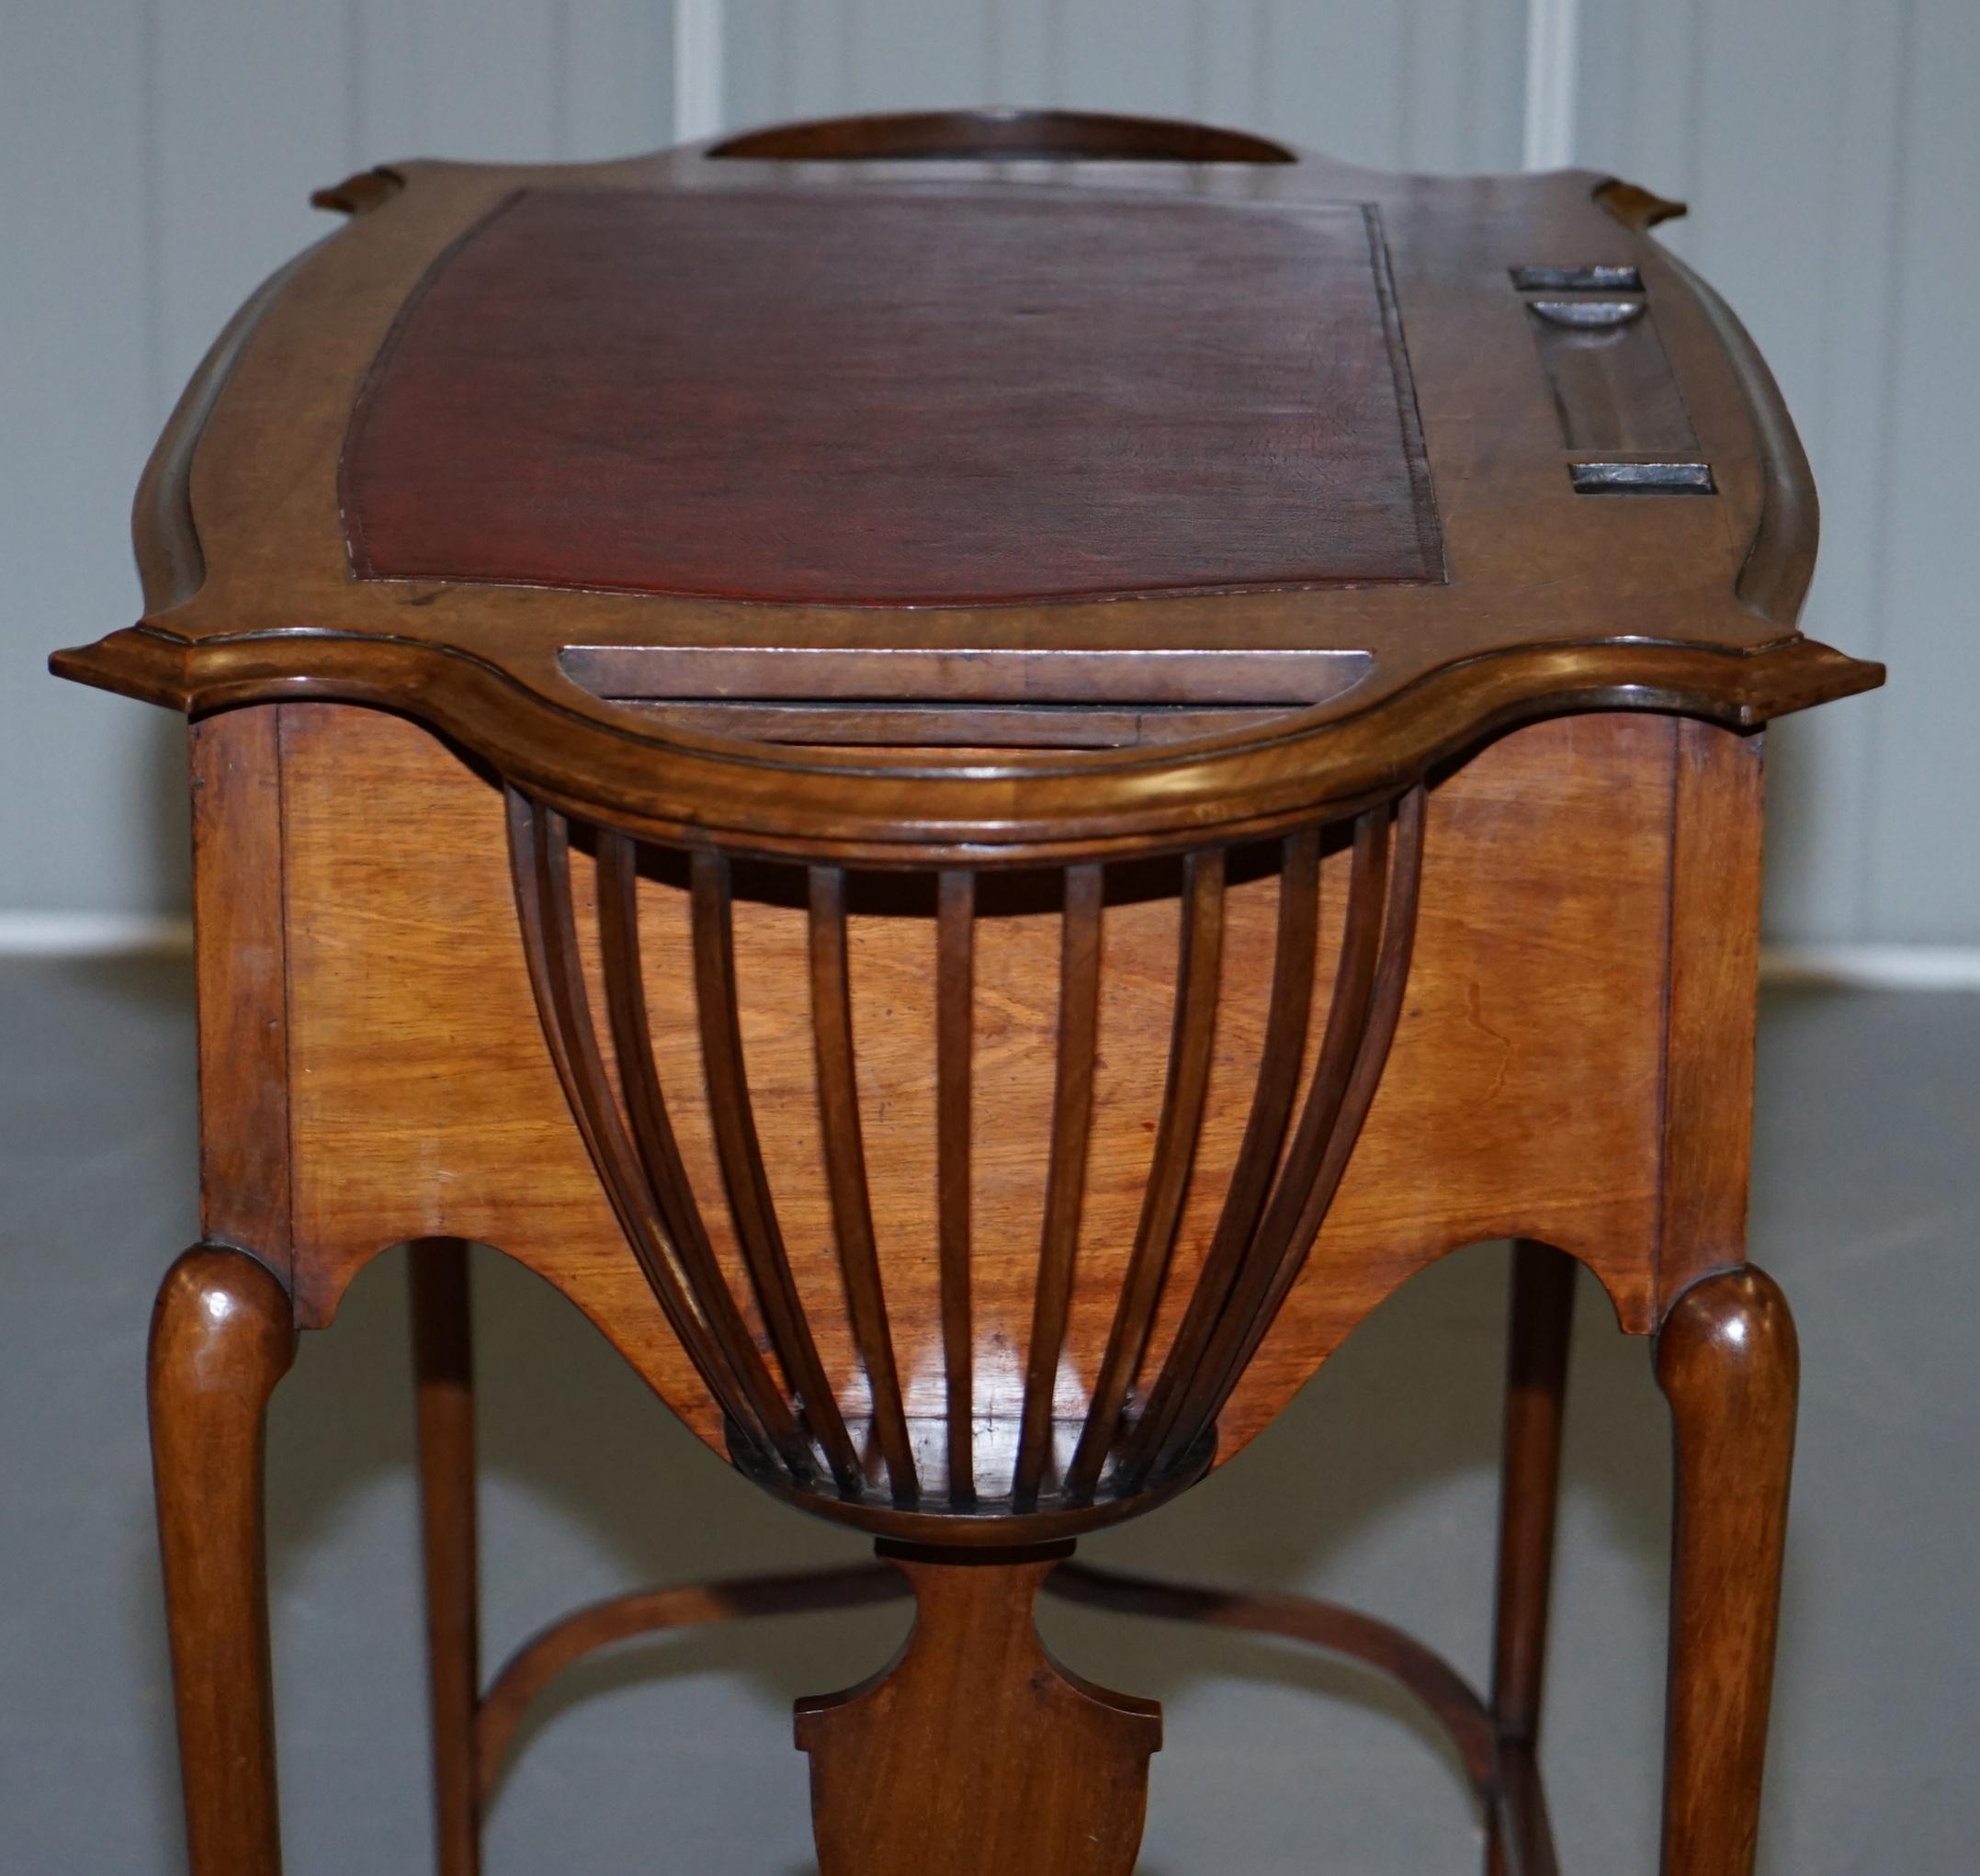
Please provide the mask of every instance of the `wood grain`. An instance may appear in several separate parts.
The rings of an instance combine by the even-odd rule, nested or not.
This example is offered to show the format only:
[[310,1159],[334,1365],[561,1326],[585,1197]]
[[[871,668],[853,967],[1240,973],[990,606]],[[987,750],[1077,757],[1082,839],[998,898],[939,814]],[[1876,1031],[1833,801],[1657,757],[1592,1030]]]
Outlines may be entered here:
[[1065,873],[1051,1132],[1043,1201],[1044,1219],[1026,1350],[1023,1414],[1013,1479],[1013,1503],[1020,1511],[1034,1507],[1053,1455],[1055,1410],[1071,1304],[1092,1134],[1100,992],[1103,878],[1100,867],[1082,866]]
[[1678,1299],[1658,1332],[1655,1373],[1670,1407],[1676,1442],[1671,1614],[1661,1869],[1667,1876],[1750,1876],[1755,1861],[1778,1618],[1799,1375],[1799,1343],[1784,1296],[1766,1273],[1750,1266],[1705,1278]]
[[1070,1674],[1047,1652],[1034,1624],[1033,1603],[1057,1560],[963,1562],[896,1554],[917,1596],[916,1625],[898,1660],[868,1681],[839,1694],[799,1701],[797,1743],[810,1757],[814,1828],[821,1876],[1130,1876],[1143,1828],[1148,1757],[1161,1744],[1160,1711],[1153,1703],[1110,1692]]
[[[1557,1243],[1596,1269],[1626,1327],[1653,1327],[1674,726],[1617,715],[1543,725],[1494,742],[1431,793],[1415,963],[1387,1072],[1307,1268],[1220,1419],[1219,1464],[1239,1451],[1379,1299],[1451,1248],[1500,1235]],[[285,729],[300,1317],[325,1322],[350,1277],[377,1251],[411,1237],[454,1236],[497,1245],[571,1294],[713,1446],[724,1432],[627,1249],[562,1097],[533,1003],[511,900],[499,790],[423,729],[376,712],[310,706],[290,710]],[[971,1183],[975,1415],[1001,1466],[1021,1405],[1050,1126],[1059,935],[1056,905],[1033,908],[1015,881],[981,898],[976,919]],[[907,910],[854,893],[846,940],[875,1227],[910,1418],[940,1422],[948,1398],[941,1339],[933,898]],[[1146,1187],[1172,1018],[1178,925],[1171,872],[1108,902],[1082,1260],[1054,1414],[1076,1422],[1112,1324]],[[748,872],[733,906],[741,1045],[763,1136],[781,1143],[769,1170],[800,1297],[847,1417],[868,1414],[835,1258],[819,1126],[803,904],[759,896]],[[1280,913],[1276,852],[1234,869],[1227,891],[1221,998],[1198,1154],[1148,1349],[1160,1364],[1213,1237],[1251,1110],[1268,1031]],[[705,1099],[686,877],[641,875],[638,889],[653,1045],[686,1173],[701,1192],[722,1189]],[[1347,853],[1329,850],[1318,961],[1329,976],[1339,950]],[[738,1294],[751,1296],[748,1268],[724,1206],[707,1216],[716,1259]],[[367,842],[354,849],[345,806],[355,785],[368,802]],[[592,928],[591,867],[572,871],[578,921]],[[602,961],[584,966],[602,998]]]
[[1708,1271],[1734,1267],[1745,1254],[1752,1120],[1759,938],[1763,764],[1760,740],[1734,737],[1703,725],[1686,722],[1678,729],[1674,793],[1663,1181],[1665,1195],[1659,1249],[1659,1297],[1667,1305]]
[[897,1504],[912,1504],[920,1493],[875,1237],[859,1110],[847,952],[845,880],[841,869],[816,866],[809,870],[811,992],[824,1162],[839,1260],[859,1357],[872,1402],[872,1430],[888,1470],[890,1494]]
[[471,1315],[466,1245],[453,1239],[426,1239],[407,1247],[428,1662],[429,1704],[438,1876],[478,1876],[481,1868],[477,1722],[481,1693],[476,1456]]
[[937,1198],[942,1336],[949,1495],[958,1506],[975,1498],[974,1453],[975,1412],[971,1167],[975,978],[974,954],[975,886],[973,874],[945,870],[938,878],[937,986]]
[[209,1239],[248,1246],[286,1281],[289,1275],[291,1246],[287,947],[278,708],[266,706],[210,717],[191,726],[196,989],[199,1040],[199,1139],[202,1228]]
[[1553,1850],[1533,1759],[1537,1746],[1546,1658],[1565,1402],[1577,1266],[1571,1259],[1545,1245],[1525,1242],[1514,1245],[1510,1300],[1499,1531],[1490,1703],[1495,1760],[1500,1790],[1531,1788],[1532,1800],[1521,1814],[1504,1815],[1497,1806],[1488,1819],[1488,1876],[1550,1876]]
[[172,1661],[190,1876],[279,1876],[280,1866],[264,1513],[265,1416],[270,1396],[293,1358],[295,1339],[288,1295],[267,1267],[230,1246],[198,1245],[176,1260],[162,1283],[153,1318],[148,1374],[153,1461]]
[[1207,1090],[1222,954],[1225,855],[1216,852],[1188,855],[1183,864],[1180,940],[1170,1059],[1144,1201],[1121,1286],[1119,1305],[1092,1384],[1091,1403],[1067,1475],[1067,1489],[1075,1498],[1091,1495],[1122,1428],[1121,1418],[1129,1389],[1142,1366],[1158,1302],[1169,1274],[1184,1193],[1192,1171]]

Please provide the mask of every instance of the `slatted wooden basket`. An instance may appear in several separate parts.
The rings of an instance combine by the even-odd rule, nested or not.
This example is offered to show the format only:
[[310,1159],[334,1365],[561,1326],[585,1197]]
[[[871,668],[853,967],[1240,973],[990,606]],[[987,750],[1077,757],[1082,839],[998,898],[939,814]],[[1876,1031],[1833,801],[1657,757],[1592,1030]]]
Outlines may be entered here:
[[1273,1322],[1324,1218],[1372,1101],[1402,1006],[1420,870],[1425,799],[1419,786],[1341,821],[1299,825],[1269,843],[1194,846],[1121,862],[975,871],[947,863],[877,874],[798,854],[764,861],[662,846],[580,821],[512,786],[507,797],[515,892],[537,1006],[565,1091],[634,1256],[725,1422],[738,1468],[782,1496],[883,1534],[948,1544],[1050,1541],[1145,1509],[1198,1478],[1215,1456],[1218,1416]]

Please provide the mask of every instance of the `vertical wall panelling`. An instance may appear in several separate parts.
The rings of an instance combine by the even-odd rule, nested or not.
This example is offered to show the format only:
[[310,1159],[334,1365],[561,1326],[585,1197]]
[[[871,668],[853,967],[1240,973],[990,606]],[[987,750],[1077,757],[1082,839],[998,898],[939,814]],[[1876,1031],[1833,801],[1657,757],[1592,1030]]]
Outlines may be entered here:
[[7,268],[0,276],[0,323],[17,366],[0,377],[0,432],[17,441],[0,513],[0,546],[14,603],[0,624],[0,785],[40,807],[0,842],[0,910],[154,913],[184,904],[186,865],[183,729],[164,715],[49,683],[41,667],[51,645],[85,639],[135,617],[139,601],[128,542],[129,499],[146,450],[186,378],[221,324],[260,278],[335,222],[307,206],[308,192],[365,163],[407,156],[594,156],[662,146],[670,139],[672,7],[651,0],[65,0],[61,4],[0,7],[0,147],[6,151]]
[[9,362],[0,377],[0,566],[6,568],[7,605],[0,618],[0,791],[19,808],[0,842],[0,907],[137,913],[183,902],[183,738],[149,710],[51,683],[43,661],[56,638],[82,639],[130,621],[138,605],[126,524],[130,493],[149,444],[161,385],[146,310],[156,297],[145,0],[76,0],[63,6],[14,6],[0,12],[0,223],[8,264],[0,270],[0,323]]
[[1248,129],[1261,81],[1257,12],[1252,6],[1237,6],[1220,8],[1196,7],[1192,14],[1192,111],[1204,120]]
[[[1869,223],[1852,222],[1836,195],[1845,150],[1839,119],[1869,107],[1842,61],[1855,0],[1744,0],[1739,8],[1704,7],[1694,105],[1697,192],[1692,254],[1754,330],[1804,433],[1825,506],[1823,555],[1806,624],[1871,651],[1873,622],[1840,615],[1829,605],[1838,579],[1860,586],[1860,571],[1874,554],[1875,522],[1831,470],[1877,446],[1877,433],[1842,436],[1831,423],[1837,382],[1878,373],[1877,345],[1857,332],[1839,349],[1828,291],[1859,259],[1874,264],[1889,198],[1873,205]],[[1871,712],[1837,709],[1833,724],[1812,718],[1783,724],[1775,739],[1771,922],[1820,937],[1860,935],[1858,853],[1863,818],[1861,740]],[[1767,109],[1752,107],[1759,74],[1770,73]]]
[[991,95],[988,80],[983,9],[926,5],[924,0],[848,0],[843,9],[841,53],[844,97],[853,109],[883,108],[908,96],[933,107],[977,105],[988,101]]
[[165,397],[174,397],[227,318],[253,286],[300,247],[332,232],[334,220],[308,206],[308,190],[345,175],[352,163],[353,40],[345,6],[269,6],[266,0],[203,0],[197,6],[159,4],[151,74],[158,141],[154,158],[162,266],[154,313],[161,321]]
[[985,98],[999,104],[1055,102],[1060,99],[1054,71],[1054,39],[1060,0],[1002,0],[980,8],[986,46]]
[[[1575,162],[1587,166],[1610,169],[1671,198],[1689,200],[1696,194],[1699,78],[1704,46],[1700,0],[1662,0],[1655,7],[1621,4],[1619,0],[1580,0]],[[1659,230],[1659,239],[1688,255],[1694,223],[1678,220]]]
[[1526,0],[764,0],[727,8],[728,103],[731,122],[760,121],[775,116],[965,103],[1059,104],[1220,119],[1286,136],[1358,161],[1425,168],[1510,170],[1520,163]]
[[414,0],[424,17],[425,57],[420,91],[424,153],[485,160],[548,160],[556,156],[561,116],[559,0]]
[[1298,0],[1255,0],[1261,42],[1258,127],[1346,159],[1387,167],[1408,166],[1397,111],[1408,15],[1416,1],[1342,0],[1317,7]]
[[348,166],[354,169],[372,163],[436,152],[438,146],[429,138],[424,113],[430,51],[426,7],[410,0],[347,0],[352,44],[352,144]]
[[648,0],[566,0],[562,65],[568,89],[561,108],[563,133],[560,154],[573,160],[601,160],[651,151],[673,141],[674,118],[674,29],[669,8]]
[[1062,8],[1058,89],[1066,100],[1104,110],[1155,110],[1164,115],[1191,115],[1197,108],[1194,81],[1195,38],[1193,0],[1077,0]]
[[1980,760],[1974,756],[1974,700],[1980,693],[1980,625],[1974,597],[1974,480],[1972,439],[1980,423],[1980,352],[1973,333],[1980,281],[1971,206],[1980,172],[1980,118],[1974,109],[1974,72],[1980,71],[1980,10],[1968,0],[1914,0],[1908,64],[1899,82],[1901,179],[1884,210],[1895,226],[1886,262],[1896,281],[1890,300],[1890,362],[1881,388],[1888,437],[1881,503],[1869,521],[1884,542],[1874,586],[1885,607],[1884,648],[1895,673],[1873,732],[1870,804],[1864,845],[1865,932],[1901,941],[1946,944],[1980,942]]
[[1965,808],[1975,782],[1956,699],[1972,692],[1974,638],[1965,600],[1957,437],[1980,421],[1980,391],[1956,309],[1974,295],[1972,244],[1910,234],[1980,167],[1980,124],[1963,102],[1980,51],[1980,13],[1957,0],[1903,0],[1870,8],[1841,0],[1744,0],[1738,8],[1584,0],[1580,161],[1614,170],[1695,205],[1668,237],[1721,286],[1773,364],[1810,451],[1823,502],[1823,554],[1805,621],[1807,630],[1893,663],[1888,691],[1777,727],[1771,740],[1768,930],[1798,943],[1905,942],[1980,945],[1980,830]]
[[[1821,204],[1810,242],[1810,277],[1819,279],[1814,368],[1802,382],[1785,377],[1817,475],[1824,513],[1823,555],[1805,622],[1807,630],[1876,657],[1889,654],[1886,628],[1892,535],[1887,503],[1897,412],[1891,401],[1902,215],[1896,205],[1906,143],[1906,69],[1913,44],[1908,0],[1885,10],[1842,5],[1834,18],[1824,99],[1828,149],[1809,191]],[[1895,724],[1889,692],[1862,698],[1855,706],[1782,725],[1774,739],[1774,787],[1779,805],[1770,864],[1770,923],[1777,930],[1816,941],[1893,935],[1872,900],[1871,871],[1877,740]],[[1893,676],[1901,695],[1917,673],[1901,668]]]
[[843,0],[819,6],[811,0],[775,0],[780,19],[781,85],[777,112],[802,117],[824,115],[852,107],[853,75],[849,66],[847,17]]
[[723,116],[726,128],[741,129],[763,124],[778,116],[783,108],[785,51],[782,6],[778,0],[752,0],[752,4],[726,6],[723,10]]
[[1523,94],[1524,0],[1415,0],[1402,14],[1404,39],[1397,96],[1400,146],[1410,167],[1445,173],[1513,168],[1520,162],[1520,122]]
[[1527,0],[1522,153],[1523,166],[1533,171],[1567,167],[1573,163],[1578,89],[1578,40],[1581,0]]
[[689,141],[713,136],[722,127],[724,116],[724,30],[722,0],[674,0],[672,44],[673,111],[675,140]]

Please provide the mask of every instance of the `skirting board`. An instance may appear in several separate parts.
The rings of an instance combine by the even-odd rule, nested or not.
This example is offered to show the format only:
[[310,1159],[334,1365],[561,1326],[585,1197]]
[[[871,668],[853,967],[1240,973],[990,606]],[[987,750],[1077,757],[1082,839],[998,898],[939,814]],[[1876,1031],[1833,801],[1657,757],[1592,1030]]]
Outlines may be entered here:
[[1763,948],[1760,966],[1761,983],[1771,986],[1980,991],[1980,946],[1907,944],[1779,944]]
[[[1760,966],[1761,982],[1767,986],[1980,991],[1980,946],[1893,944],[1788,944],[1764,947]],[[0,910],[0,957],[68,957],[190,955],[192,935],[190,920],[166,915]]]
[[188,955],[192,947],[192,924],[189,917],[173,915],[54,911],[0,911],[0,957],[85,957],[134,955]]

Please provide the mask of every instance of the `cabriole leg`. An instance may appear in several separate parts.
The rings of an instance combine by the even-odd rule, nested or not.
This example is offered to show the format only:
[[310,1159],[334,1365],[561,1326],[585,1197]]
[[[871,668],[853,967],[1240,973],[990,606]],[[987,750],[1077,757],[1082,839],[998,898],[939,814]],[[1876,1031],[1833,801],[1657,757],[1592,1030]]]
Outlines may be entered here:
[[466,1243],[436,1237],[409,1246],[412,1333],[416,1403],[438,1876],[476,1876],[480,1867],[475,1728],[479,1684],[477,1534],[470,1312]]
[[[1572,1257],[1542,1243],[1519,1241],[1512,1257],[1491,1709],[1497,1746],[1495,1780],[1501,1790],[1522,1781],[1538,1803],[1538,1780],[1531,1775],[1540,1718],[1557,1502],[1564,1406],[1577,1266]],[[1512,1841],[1506,1814],[1496,1804],[1488,1819],[1487,1869],[1490,1876],[1541,1876],[1535,1865],[1552,1860],[1546,1847]],[[1544,1836],[1545,1819],[1540,1814],[1526,1821]]]
[[1750,1266],[1705,1279],[1681,1295],[1666,1318],[1656,1347],[1656,1374],[1671,1409],[1677,1447],[1662,1876],[1750,1876],[1754,1862],[1775,1644],[1798,1380],[1797,1338],[1785,1298],[1771,1279]]
[[264,1434],[266,1402],[293,1357],[295,1338],[289,1295],[272,1271],[246,1253],[225,1246],[199,1245],[186,1252],[166,1274],[153,1311],[149,1358],[150,1414],[157,1510],[172,1656],[191,1876],[278,1876],[280,1862],[264,1529]]

